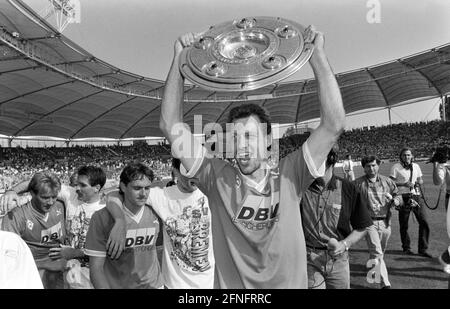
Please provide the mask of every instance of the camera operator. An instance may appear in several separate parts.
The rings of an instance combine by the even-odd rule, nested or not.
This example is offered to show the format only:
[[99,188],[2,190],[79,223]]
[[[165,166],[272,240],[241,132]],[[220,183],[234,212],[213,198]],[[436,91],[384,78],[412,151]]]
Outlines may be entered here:
[[412,256],[413,253],[410,246],[410,238],[408,232],[408,223],[411,210],[417,219],[419,226],[418,254],[425,257],[432,258],[432,256],[427,252],[430,230],[427,218],[426,208],[422,199],[420,199],[420,191],[419,186],[423,183],[422,176],[422,172],[418,164],[412,162],[413,160],[412,150],[409,148],[403,148],[400,153],[400,162],[393,165],[391,169],[390,178],[394,180],[398,188],[403,200],[403,205],[399,210],[399,218],[400,232],[403,252]]

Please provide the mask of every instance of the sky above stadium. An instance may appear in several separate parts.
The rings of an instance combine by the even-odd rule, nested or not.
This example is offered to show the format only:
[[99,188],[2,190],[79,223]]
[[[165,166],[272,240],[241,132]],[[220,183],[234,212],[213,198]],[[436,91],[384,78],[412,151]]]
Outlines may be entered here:
[[[148,77],[165,80],[173,54],[173,43],[179,35],[189,31],[200,32],[218,23],[250,16],[270,16],[286,18],[304,25],[314,24],[318,30],[324,32],[326,40],[325,46],[328,57],[335,73],[348,71],[385,62],[426,50],[450,42],[450,0],[442,0],[278,0],[116,0],[79,0],[81,5],[81,23],[69,25],[63,34],[99,58],[119,68]],[[427,101],[393,109],[392,116],[393,123],[397,122],[430,120],[439,118],[438,108],[439,99]],[[363,115],[351,116],[347,119],[348,128],[366,125],[382,125],[388,122],[387,111],[379,111]],[[312,72],[308,64],[286,80],[295,80],[312,77]],[[47,0],[23,0],[38,12],[43,11],[48,4]],[[48,18],[50,22],[54,24],[54,19]]]

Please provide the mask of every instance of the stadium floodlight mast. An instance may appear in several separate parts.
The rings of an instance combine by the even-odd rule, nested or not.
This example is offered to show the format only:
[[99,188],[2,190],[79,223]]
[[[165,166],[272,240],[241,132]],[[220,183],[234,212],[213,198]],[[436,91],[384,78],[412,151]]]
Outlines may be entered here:
[[81,9],[80,0],[48,0],[49,4],[47,6],[40,14],[46,20],[55,15],[57,29],[61,34],[67,26],[72,23],[81,23]]

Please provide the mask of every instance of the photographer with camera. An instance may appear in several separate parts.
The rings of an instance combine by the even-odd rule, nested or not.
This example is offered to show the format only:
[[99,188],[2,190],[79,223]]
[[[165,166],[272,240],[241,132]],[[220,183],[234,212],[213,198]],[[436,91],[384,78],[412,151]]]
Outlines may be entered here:
[[390,178],[394,180],[398,188],[403,200],[403,206],[399,208],[399,218],[400,232],[403,252],[410,255],[413,255],[410,245],[410,238],[408,232],[408,223],[411,210],[417,219],[419,226],[418,254],[425,257],[432,258],[432,256],[427,252],[429,239],[430,230],[427,218],[426,208],[421,198],[420,200],[420,187],[423,183],[422,176],[422,172],[419,165],[412,162],[413,160],[412,150],[409,148],[403,148],[400,153],[400,162],[393,165],[391,169]]

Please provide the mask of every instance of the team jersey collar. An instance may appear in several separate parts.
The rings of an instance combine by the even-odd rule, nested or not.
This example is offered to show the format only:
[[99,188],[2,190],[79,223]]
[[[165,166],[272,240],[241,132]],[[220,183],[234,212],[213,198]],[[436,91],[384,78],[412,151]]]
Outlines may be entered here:
[[253,188],[259,192],[262,192],[265,188],[268,182],[269,177],[270,173],[269,170],[265,169],[265,175],[262,180],[258,183],[242,173],[238,167],[238,169],[240,174],[246,185]]
[[123,210],[125,214],[126,215],[131,218],[131,219],[137,223],[139,223],[142,218],[144,211],[144,209],[146,206],[141,207],[141,208],[137,214],[133,214],[124,204]]
[[42,221],[47,222],[49,217],[49,212],[48,212],[44,214],[41,213],[35,209],[31,202],[31,200],[29,203],[33,214],[38,218],[44,220]]
[[100,200],[98,200],[98,201],[90,203],[85,202],[81,202],[81,204],[80,205],[84,208],[95,208],[99,206],[100,204]]

